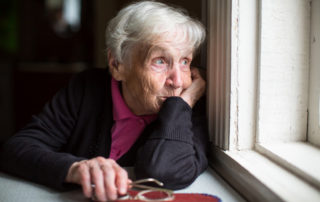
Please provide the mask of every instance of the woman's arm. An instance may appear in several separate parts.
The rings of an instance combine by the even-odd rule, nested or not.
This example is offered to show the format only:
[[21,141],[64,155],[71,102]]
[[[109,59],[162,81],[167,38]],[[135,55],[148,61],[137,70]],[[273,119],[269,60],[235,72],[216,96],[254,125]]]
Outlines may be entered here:
[[[206,154],[208,143],[208,139],[207,124],[205,108],[205,98],[201,99],[192,109],[189,103],[180,97],[171,97],[165,101],[158,115],[158,119],[144,131],[148,134],[147,140],[138,152],[135,168],[136,174],[138,178],[149,177],[155,178],[163,182],[166,187],[173,189],[180,189],[185,187],[192,183],[200,173],[206,169],[207,165],[207,159]],[[195,84],[201,86],[191,86],[196,93],[204,89],[204,80]],[[196,102],[199,98],[188,96],[192,100]],[[201,93],[196,96],[201,96]]]
[[68,86],[57,93],[50,102],[46,104],[41,113],[37,116],[33,116],[30,123],[7,141],[1,148],[0,155],[1,169],[5,171],[33,181],[51,186],[57,188],[61,188],[66,174],[68,169],[73,162],[83,160],[70,154],[60,152],[61,148],[66,144],[68,138],[72,131],[76,121],[83,94],[82,77],[78,75],[71,80]]

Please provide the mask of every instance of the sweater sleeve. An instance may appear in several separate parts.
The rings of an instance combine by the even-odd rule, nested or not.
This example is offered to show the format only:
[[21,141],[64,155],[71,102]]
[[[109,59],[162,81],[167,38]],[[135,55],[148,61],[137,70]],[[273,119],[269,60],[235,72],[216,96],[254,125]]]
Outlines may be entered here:
[[158,115],[158,119],[151,125],[147,129],[147,139],[141,148],[139,148],[136,159],[135,171],[137,178],[142,178],[151,177],[159,180],[163,182],[165,187],[172,189],[181,189],[191,184],[207,167],[207,161],[206,152],[208,144],[206,115],[204,110],[198,110],[205,107],[198,103],[192,110],[188,104],[179,97],[171,97],[165,101]]
[[5,143],[1,146],[0,153],[0,168],[5,171],[35,182],[47,185],[51,187],[63,190],[69,186],[64,181],[68,170],[73,162],[83,160],[68,153],[62,153],[61,149],[66,143],[72,131],[76,121],[83,94],[83,88],[80,75],[76,76],[72,79],[67,87],[61,90],[54,96],[52,100],[45,105],[42,112],[38,116],[33,116],[31,122],[24,128],[18,132]]

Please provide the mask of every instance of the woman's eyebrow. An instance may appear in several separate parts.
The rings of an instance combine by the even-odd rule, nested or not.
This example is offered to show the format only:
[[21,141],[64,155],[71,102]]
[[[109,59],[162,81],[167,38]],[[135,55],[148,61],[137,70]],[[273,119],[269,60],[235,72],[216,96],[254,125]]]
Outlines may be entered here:
[[[166,48],[159,46],[155,46],[151,48],[149,52],[149,57],[153,55],[154,54],[160,54],[168,57],[172,57],[174,54],[170,52],[170,50]],[[189,58],[190,55],[193,55],[193,51],[188,49],[187,50],[183,50],[182,54],[181,55],[185,57]]]
[[168,54],[168,51],[164,48],[159,46],[155,46],[151,48],[150,51],[151,54],[154,53]]

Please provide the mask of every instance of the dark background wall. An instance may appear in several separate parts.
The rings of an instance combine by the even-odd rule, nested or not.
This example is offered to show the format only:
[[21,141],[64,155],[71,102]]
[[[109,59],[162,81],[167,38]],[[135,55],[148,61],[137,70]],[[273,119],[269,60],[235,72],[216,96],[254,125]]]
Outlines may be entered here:
[[[73,26],[68,26],[61,17],[62,7],[64,0],[31,0],[25,1],[12,0],[8,1],[0,1],[0,142],[4,141],[27,123],[33,114],[39,113],[43,105],[53,96],[55,92],[66,84],[72,75],[87,68],[97,67],[102,68],[106,68],[106,59],[104,53],[105,44],[104,40],[106,23],[124,6],[134,1],[128,0],[77,0],[80,4],[80,24]],[[203,20],[206,0],[199,1],[189,0],[168,0],[164,2],[186,8],[193,17]],[[195,58],[195,65],[204,66],[204,52],[201,57]]]

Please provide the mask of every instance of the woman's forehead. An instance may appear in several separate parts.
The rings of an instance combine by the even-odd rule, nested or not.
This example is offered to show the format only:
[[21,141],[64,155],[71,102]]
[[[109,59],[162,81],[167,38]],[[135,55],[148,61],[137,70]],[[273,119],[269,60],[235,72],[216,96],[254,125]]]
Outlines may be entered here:
[[176,29],[174,30],[169,32],[165,32],[155,36],[151,38],[153,38],[152,44],[156,45],[159,44],[169,44],[175,46],[190,46],[190,47],[194,45],[187,33],[182,30]]
[[149,40],[135,44],[135,48],[131,49],[131,58],[134,57],[136,62],[140,61],[139,63],[143,64],[145,62],[151,57],[155,55],[159,56],[159,55],[171,57],[176,56],[177,52],[178,54],[184,57],[193,57],[194,49],[194,47],[188,39],[187,37],[183,37],[181,34],[171,33],[163,33],[165,34],[161,34],[150,37],[153,40]]
[[173,55],[177,54],[178,51],[179,53],[179,54],[184,56],[188,56],[193,54],[193,50],[191,47],[184,44],[178,44],[166,43],[163,43],[152,46],[149,50],[149,54],[147,55],[151,56],[155,54],[168,55]]

